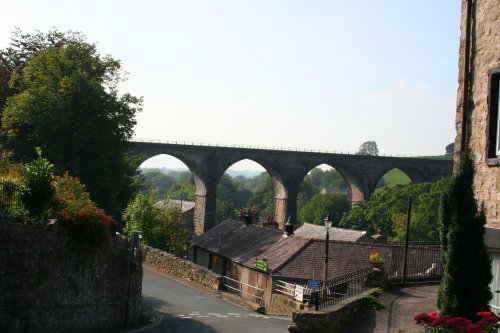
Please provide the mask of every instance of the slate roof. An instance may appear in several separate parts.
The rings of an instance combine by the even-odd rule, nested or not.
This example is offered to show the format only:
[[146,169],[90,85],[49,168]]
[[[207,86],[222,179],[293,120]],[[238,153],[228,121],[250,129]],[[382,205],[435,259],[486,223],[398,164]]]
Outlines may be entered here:
[[[182,213],[184,213],[190,210],[195,208],[195,202],[191,201],[173,199],[169,199],[167,203],[166,202],[167,207],[174,206],[180,207],[182,209]],[[164,200],[161,200],[157,202],[158,207],[159,206],[164,204]]]
[[[265,251],[257,256],[260,258],[265,258],[267,261],[269,269],[271,272],[279,269],[285,265],[289,261],[299,252],[311,242],[311,240],[292,236],[287,238],[281,237],[277,242],[273,244]],[[244,263],[247,266],[253,266],[253,262],[251,259]]]
[[[256,257],[261,258],[261,254],[282,238],[282,231],[265,228],[255,225],[247,225],[243,222],[232,220],[226,220],[207,231],[203,234],[192,239],[191,244],[199,247],[205,250],[219,255],[248,266],[248,262],[252,261]],[[219,236],[220,238],[220,247],[219,244]]]
[[[367,235],[366,231],[353,230],[334,227],[331,227],[329,231],[330,240],[356,242],[362,241],[368,242],[372,239]],[[326,235],[326,230],[325,226],[305,223],[300,227],[293,232],[296,236],[309,238],[321,240],[324,240]]]

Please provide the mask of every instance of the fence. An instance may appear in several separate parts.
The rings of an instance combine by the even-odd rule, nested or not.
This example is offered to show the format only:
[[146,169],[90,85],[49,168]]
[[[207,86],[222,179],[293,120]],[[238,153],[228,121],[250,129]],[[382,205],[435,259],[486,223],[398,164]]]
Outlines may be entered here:
[[405,282],[438,282],[442,276],[443,270],[441,255],[441,248],[438,242],[413,242],[408,245],[406,264],[406,271],[405,268],[405,246],[402,244],[395,244],[391,246],[391,250],[390,259],[385,262],[389,280],[392,284],[397,284]]
[[0,179],[0,203],[3,209],[7,212],[13,215],[18,215],[22,213],[23,209],[21,198],[22,187],[16,185],[12,183],[5,180]]
[[358,271],[338,277],[328,281],[327,284],[318,290],[316,298],[318,300],[317,304],[313,298],[310,303],[310,308],[316,307],[318,310],[335,304],[343,300],[354,296],[368,289],[365,285],[366,276],[373,272],[373,267],[368,267]]
[[[309,308],[315,308],[320,309],[334,304],[340,301],[354,296],[368,289],[365,285],[366,276],[373,272],[372,267],[367,267],[349,274],[338,277],[328,281],[326,287],[321,287],[318,289],[311,288],[303,284],[294,284],[280,280],[278,280],[274,289],[276,292],[287,295],[301,302],[309,302]],[[322,284],[318,281],[316,281],[320,285]]]
[[223,276],[223,286],[229,291],[243,298],[249,299],[254,302],[262,306],[263,304],[263,294],[264,290],[261,288],[244,283],[237,280],[232,279],[226,276]]

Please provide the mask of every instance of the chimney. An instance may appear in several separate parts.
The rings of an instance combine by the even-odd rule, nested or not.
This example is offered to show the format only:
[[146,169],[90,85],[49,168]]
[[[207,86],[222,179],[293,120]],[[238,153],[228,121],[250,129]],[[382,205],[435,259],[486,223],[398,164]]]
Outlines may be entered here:
[[286,224],[285,225],[285,231],[283,237],[288,237],[294,234],[294,226],[291,222],[289,217]]

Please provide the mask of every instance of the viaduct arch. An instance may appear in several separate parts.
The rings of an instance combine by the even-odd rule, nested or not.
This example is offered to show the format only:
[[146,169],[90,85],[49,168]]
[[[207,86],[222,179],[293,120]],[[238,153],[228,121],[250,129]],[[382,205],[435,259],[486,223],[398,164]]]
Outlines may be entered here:
[[426,158],[409,158],[309,152],[274,150],[181,144],[140,142],[129,142],[129,150],[130,154],[140,154],[142,158],[141,162],[160,154],[166,154],[177,158],[187,165],[193,175],[196,184],[194,226],[196,235],[200,235],[215,225],[216,199],[216,192],[218,183],[227,169],[236,162],[246,159],[252,160],[263,166],[272,177],[275,191],[275,218],[282,229],[288,216],[292,222],[296,224],[297,208],[297,196],[301,182],[309,171],[315,167],[324,164],[334,167],[344,178],[349,186],[349,195],[353,203],[359,202],[369,198],[374,191],[379,180],[384,174],[392,169],[397,168],[406,173],[414,183],[435,181],[450,174],[454,163],[450,160],[442,160]]

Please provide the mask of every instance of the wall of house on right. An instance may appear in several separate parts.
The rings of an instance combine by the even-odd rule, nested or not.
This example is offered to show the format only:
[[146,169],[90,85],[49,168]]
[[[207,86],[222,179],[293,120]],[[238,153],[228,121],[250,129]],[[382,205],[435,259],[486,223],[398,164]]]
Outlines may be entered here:
[[[459,85],[457,96],[455,155],[455,167],[458,161],[461,146],[465,83],[468,75],[469,92],[465,119],[467,126],[467,135],[470,139],[470,147],[474,157],[476,170],[474,181],[474,190],[480,205],[484,203],[487,219],[487,229],[485,237],[485,242],[489,249],[492,260],[492,272],[494,277],[491,285],[492,291],[500,290],[500,144],[499,119],[500,45],[500,0],[478,0],[470,1],[470,53],[469,72],[465,71],[467,28],[467,0],[462,0],[461,36],[459,54]],[[500,294],[494,292],[494,298],[491,304],[493,310],[500,313]]]

